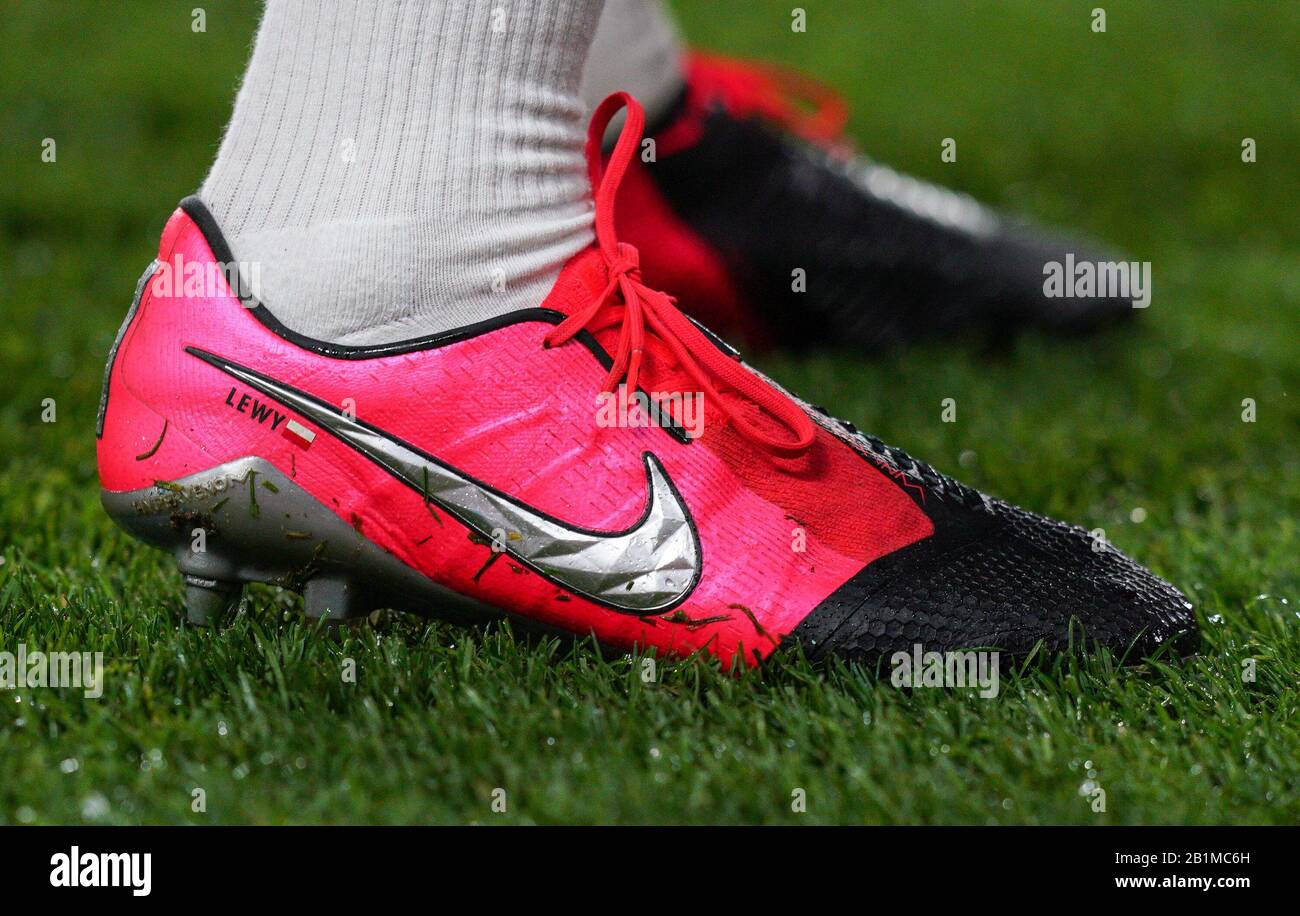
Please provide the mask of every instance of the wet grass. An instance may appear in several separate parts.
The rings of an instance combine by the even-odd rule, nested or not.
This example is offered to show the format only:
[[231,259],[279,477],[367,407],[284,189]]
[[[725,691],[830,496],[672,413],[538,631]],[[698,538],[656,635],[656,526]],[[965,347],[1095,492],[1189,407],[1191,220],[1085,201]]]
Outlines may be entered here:
[[[867,363],[848,355],[761,359],[766,369],[842,416],[975,485],[1026,506],[1096,528],[1193,597],[1206,633],[1197,659],[1120,670],[1107,658],[1062,662],[1007,676],[991,701],[969,691],[901,691],[859,669],[814,670],[796,657],[733,678],[702,659],[658,664],[648,685],[642,658],[606,660],[589,645],[523,639],[504,627],[480,632],[389,615],[359,630],[325,631],[303,621],[296,595],[259,587],[229,630],[210,632],[179,626],[181,587],[169,562],[115,530],[98,506],[93,430],[103,358],[168,212],[198,184],[215,150],[256,19],[252,4],[211,5],[204,34],[190,32],[190,4],[9,3],[0,23],[5,78],[0,83],[0,367],[0,651],[102,651],[106,667],[103,697],[41,687],[0,691],[0,822],[558,822],[1295,823],[1300,817],[1295,761],[1300,757],[1300,536],[1300,334],[1300,226],[1284,199],[1297,185],[1300,26],[1285,5],[1243,3],[1186,11],[1169,3],[1115,6],[1103,36],[1089,31],[1091,4],[1020,2],[993,4],[808,4],[808,33],[791,33],[787,4],[681,5],[686,33],[712,47],[776,58],[828,79],[849,98],[860,143],[883,160],[1046,220],[1079,226],[1153,264],[1155,299],[1136,325],[1090,340],[923,347]],[[958,162],[939,161],[942,138],[957,139]],[[1258,162],[1241,162],[1242,138],[1257,140]],[[941,400],[957,400],[957,423],[941,423]],[[57,161],[40,160],[45,137],[57,140]],[[1255,402],[1256,422],[1242,422],[1244,399]],[[806,814],[791,811],[797,789],[806,793]]]

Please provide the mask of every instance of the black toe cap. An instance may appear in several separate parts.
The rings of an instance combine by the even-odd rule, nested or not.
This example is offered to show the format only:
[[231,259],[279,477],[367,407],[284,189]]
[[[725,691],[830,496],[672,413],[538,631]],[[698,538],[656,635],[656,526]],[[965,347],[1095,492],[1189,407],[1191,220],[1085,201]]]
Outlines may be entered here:
[[919,644],[923,651],[944,651],[978,647],[995,648],[1011,656],[1025,656],[1041,642],[1048,650],[1102,646],[1134,663],[1170,640],[1181,655],[1195,650],[1198,638],[1191,603],[1176,589],[1082,529],[1047,519],[994,500],[980,510],[965,510],[937,520],[935,535],[872,563],[823,602],[791,634],[814,659],[831,656],[871,662]]
[[[1048,229],[1024,223],[1009,224],[988,243],[989,253],[984,260],[991,265],[991,299],[1001,303],[1011,321],[1062,334],[1086,333],[1103,326],[1131,320],[1138,310],[1134,296],[1146,289],[1140,264],[1134,275],[1134,263],[1086,239],[1065,236]],[[1091,280],[1069,279],[1068,274],[1083,270],[1091,271]]]

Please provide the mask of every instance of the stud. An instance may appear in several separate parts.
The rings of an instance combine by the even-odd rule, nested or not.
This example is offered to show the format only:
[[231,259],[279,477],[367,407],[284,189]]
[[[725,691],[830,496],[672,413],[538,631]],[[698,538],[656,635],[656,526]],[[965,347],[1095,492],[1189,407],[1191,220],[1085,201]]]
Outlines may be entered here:
[[187,620],[195,626],[219,626],[234,608],[238,606],[243,590],[241,583],[223,581],[190,575],[185,575]]

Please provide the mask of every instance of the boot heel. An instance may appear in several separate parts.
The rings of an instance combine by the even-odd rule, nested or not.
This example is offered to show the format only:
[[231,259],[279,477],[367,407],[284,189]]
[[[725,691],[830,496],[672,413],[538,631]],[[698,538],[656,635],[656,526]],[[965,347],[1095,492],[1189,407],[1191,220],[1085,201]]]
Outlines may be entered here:
[[244,583],[268,583],[304,593],[307,616],[340,622],[364,617],[378,607],[389,607],[474,624],[503,614],[444,587],[406,565],[347,524],[269,462],[249,456],[178,480],[131,491],[100,491],[105,510],[129,534],[171,553],[185,581],[186,616],[193,625],[220,626],[239,605]]

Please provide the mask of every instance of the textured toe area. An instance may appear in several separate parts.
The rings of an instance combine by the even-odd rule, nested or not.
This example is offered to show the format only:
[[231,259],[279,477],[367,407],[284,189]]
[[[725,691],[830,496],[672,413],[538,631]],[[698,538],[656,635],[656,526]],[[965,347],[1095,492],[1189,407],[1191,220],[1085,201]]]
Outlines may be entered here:
[[1102,646],[1134,663],[1170,640],[1183,655],[1196,649],[1197,633],[1191,605],[1181,593],[1104,542],[1097,541],[1081,528],[1056,522],[997,501],[988,501],[982,509],[953,512],[939,524],[936,536],[869,565],[814,611],[793,634],[815,658],[833,655],[866,662],[920,644],[924,652],[979,647],[995,648],[1014,656],[1027,654],[1040,642],[1050,650]]

